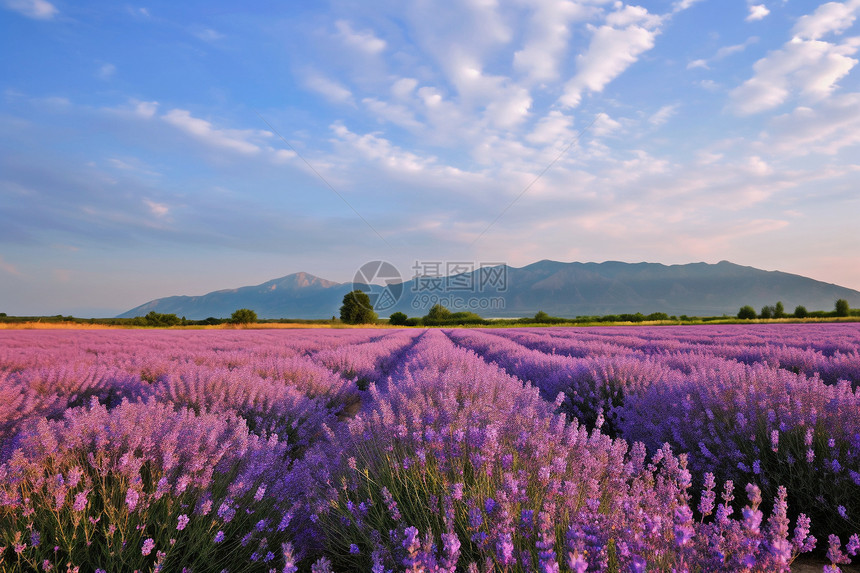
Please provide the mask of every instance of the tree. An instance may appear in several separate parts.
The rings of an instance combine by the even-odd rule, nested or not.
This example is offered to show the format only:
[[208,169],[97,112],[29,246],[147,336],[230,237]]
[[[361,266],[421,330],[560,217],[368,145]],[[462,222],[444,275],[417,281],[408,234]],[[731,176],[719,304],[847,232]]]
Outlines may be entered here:
[[181,323],[181,319],[176,314],[170,313],[158,313],[154,311],[150,311],[145,317],[138,317],[141,318],[140,323],[145,326],[158,327],[167,327],[179,325]]
[[773,311],[773,318],[784,318],[786,315],[783,303],[779,300],[775,305]]
[[363,291],[356,289],[346,294],[343,299],[343,304],[340,309],[340,317],[342,321],[348,324],[366,324],[375,322],[378,317],[374,311],[368,295]]
[[838,299],[835,303],[835,316],[840,317],[845,317],[849,316],[850,310],[849,304],[847,300],[843,299]]
[[762,307],[760,314],[760,318],[765,319],[771,319],[773,316],[774,308],[771,306],[765,305],[767,306]]
[[402,312],[395,312],[390,315],[389,320],[390,325],[405,325],[408,318],[406,314]]
[[441,321],[450,318],[452,312],[441,304],[437,304],[433,306],[425,317],[427,319]]
[[247,324],[256,323],[258,319],[256,312],[252,310],[246,308],[242,308],[233,312],[231,316],[230,322],[236,324]]
[[756,315],[755,309],[751,305],[746,305],[741,307],[737,315],[738,318],[746,320],[755,319]]
[[534,317],[534,322],[539,323],[550,322],[551,318],[549,314],[541,310],[542,311],[538,311]]
[[804,318],[808,316],[808,312],[806,308],[801,305],[799,305],[795,308],[794,313],[794,317],[797,318]]

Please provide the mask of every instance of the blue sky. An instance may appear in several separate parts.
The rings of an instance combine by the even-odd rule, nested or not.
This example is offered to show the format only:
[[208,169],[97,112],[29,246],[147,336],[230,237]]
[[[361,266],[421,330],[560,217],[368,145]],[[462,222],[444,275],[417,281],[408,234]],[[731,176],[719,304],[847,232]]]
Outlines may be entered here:
[[0,0],[0,312],[111,316],[154,298],[255,284],[301,270],[335,281],[349,281],[362,262],[391,260],[408,279],[415,261],[504,262],[517,267],[542,259],[566,261],[730,262],[796,273],[860,290],[860,70],[860,0],[821,2],[794,0],[657,0],[631,4],[609,0],[529,0],[266,2],[100,2],[53,0]]

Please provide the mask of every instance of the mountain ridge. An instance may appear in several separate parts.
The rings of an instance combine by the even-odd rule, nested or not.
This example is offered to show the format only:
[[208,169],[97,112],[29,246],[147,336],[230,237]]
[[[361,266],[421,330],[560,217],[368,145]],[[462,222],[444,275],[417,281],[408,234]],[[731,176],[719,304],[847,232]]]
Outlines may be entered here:
[[[726,261],[665,265],[660,263],[608,261],[600,263],[562,262],[545,259],[520,267],[503,265],[437,278],[441,289],[430,291],[426,289],[426,277],[415,277],[402,283],[402,293],[396,305],[378,310],[381,317],[400,310],[410,316],[422,316],[436,301],[453,310],[472,310],[484,316],[503,317],[528,316],[542,310],[552,315],[567,317],[608,314],[665,312],[676,315],[705,316],[734,315],[741,306],[749,304],[756,308],[782,300],[789,313],[798,304],[812,310],[831,310],[836,299],[844,298],[854,307],[860,307],[860,291],[782,271],[767,271]],[[255,285],[213,291],[202,295],[180,295],[155,299],[122,313],[119,317],[141,316],[149,312],[172,313],[192,319],[228,316],[238,308],[251,308],[262,318],[325,318],[338,315],[343,296],[355,287],[352,283],[338,283],[304,272],[296,272]]]

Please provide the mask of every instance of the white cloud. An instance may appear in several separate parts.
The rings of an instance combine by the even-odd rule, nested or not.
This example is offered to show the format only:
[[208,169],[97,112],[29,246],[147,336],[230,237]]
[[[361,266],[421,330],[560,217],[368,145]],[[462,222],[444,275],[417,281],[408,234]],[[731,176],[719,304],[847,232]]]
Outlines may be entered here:
[[207,42],[214,42],[219,40],[225,38],[224,34],[220,33],[213,29],[204,27],[200,27],[198,28],[193,28],[191,33],[196,37],[201,40]]
[[699,59],[691,61],[687,66],[687,69],[701,68],[708,69],[710,68],[710,63],[719,61],[734,54],[742,52],[749,46],[758,42],[759,38],[755,36],[752,36],[743,43],[721,47],[710,59]]
[[769,150],[790,156],[805,155],[812,153],[835,154],[846,147],[860,145],[860,94],[854,93],[834,97],[814,109],[809,107],[799,107],[791,112],[775,118],[763,139],[764,144]]
[[484,115],[490,125],[505,129],[512,129],[522,123],[528,116],[533,101],[528,91],[523,88],[514,86],[500,92],[500,97],[488,104]]
[[322,75],[315,72],[310,72],[305,79],[305,86],[314,91],[322,95],[327,99],[335,103],[352,103],[352,92],[341,84]]
[[850,57],[860,48],[860,39],[850,39],[842,44],[833,44],[818,40],[803,40],[794,38],[780,49],[771,52],[754,64],[755,75],[730,93],[731,107],[737,114],[746,115],[771,109],[782,104],[795,92],[812,101],[823,99],[835,89],[838,81],[846,75],[857,64],[857,60]]
[[748,159],[745,167],[750,174],[756,176],[763,176],[771,174],[773,170],[760,156],[750,156]]
[[748,6],[749,10],[749,13],[745,20],[749,22],[754,21],[762,20],[770,14],[770,10],[763,4],[753,5]]
[[369,160],[394,171],[418,173],[422,171],[435,162],[435,158],[423,158],[416,154],[403,150],[377,134],[368,134],[360,135],[351,131],[342,124],[336,123],[330,127],[340,142],[347,144],[365,160]]
[[263,132],[252,130],[229,130],[217,129],[208,121],[191,116],[190,111],[179,109],[173,109],[162,117],[166,122],[206,144],[238,152],[242,154],[254,154],[260,151],[260,147],[248,140],[252,137],[258,137],[262,135],[268,135],[268,132]]
[[752,36],[742,43],[723,47],[718,50],[712,59],[716,61],[721,60],[731,55],[745,51],[747,47],[758,42],[759,38],[755,36]]
[[622,5],[621,9],[611,12],[606,18],[606,24],[613,27],[625,27],[635,25],[651,29],[658,27],[662,21],[662,17],[649,13],[646,8],[630,5]]
[[394,97],[401,99],[405,99],[413,94],[419,82],[413,78],[400,78],[392,84],[391,92]]
[[661,108],[648,119],[649,123],[655,126],[660,126],[666,123],[670,118],[676,114],[679,106],[675,103],[670,105],[666,105]]
[[533,131],[526,136],[526,140],[533,144],[540,145],[553,145],[560,146],[572,140],[574,136],[573,125],[573,117],[558,110],[552,110],[545,116],[539,120]]
[[801,17],[797,22],[793,30],[795,37],[808,40],[817,40],[831,33],[840,34],[853,25],[857,12],[860,7],[860,0],[849,0],[843,3],[835,2],[829,2],[821,5],[812,14]]
[[541,82],[555,80],[559,74],[558,68],[571,34],[569,23],[588,15],[591,11],[581,4],[565,1],[540,3],[531,18],[524,48],[514,53],[513,68],[533,82]]
[[116,66],[110,63],[106,63],[99,67],[98,77],[102,79],[108,79],[114,75],[116,71]]
[[565,91],[559,102],[566,107],[576,107],[580,102],[584,91],[601,92],[607,84],[624,72],[628,67],[637,61],[640,55],[654,47],[656,36],[659,32],[661,18],[650,14],[643,7],[626,6],[607,15],[607,23],[627,27],[617,28],[607,24],[594,29],[590,44],[586,52],[577,57],[577,73],[565,86]]
[[135,105],[135,113],[141,117],[150,118],[154,116],[157,110],[158,102],[153,101],[151,102],[133,102]]
[[372,31],[354,31],[348,21],[343,20],[339,20],[334,24],[338,31],[338,35],[347,46],[357,49],[370,54],[377,54],[385,50],[386,46],[386,42],[374,35]]
[[687,9],[694,5],[703,0],[677,0],[673,5],[673,13],[679,12]]
[[423,124],[417,120],[414,113],[411,109],[404,105],[386,102],[375,98],[365,98],[362,102],[376,117],[380,119],[408,129],[419,129]]
[[127,6],[128,13],[137,18],[143,18],[147,19],[152,18],[147,8],[143,7],[137,7]]
[[142,162],[140,159],[133,157],[127,157],[121,158],[115,157],[107,158],[107,162],[114,168],[122,171],[131,172],[148,176],[160,176],[161,174],[155,171]]
[[169,208],[166,204],[160,203],[155,202],[148,199],[143,199],[144,202],[149,209],[152,214],[158,218],[162,218],[169,213]]
[[620,123],[612,118],[607,113],[599,113],[591,125],[590,132],[596,137],[606,136],[614,132],[619,131],[622,127]]
[[4,4],[9,9],[17,12],[27,17],[35,19],[43,19],[45,20],[53,18],[60,12],[55,6],[45,0],[5,0]]

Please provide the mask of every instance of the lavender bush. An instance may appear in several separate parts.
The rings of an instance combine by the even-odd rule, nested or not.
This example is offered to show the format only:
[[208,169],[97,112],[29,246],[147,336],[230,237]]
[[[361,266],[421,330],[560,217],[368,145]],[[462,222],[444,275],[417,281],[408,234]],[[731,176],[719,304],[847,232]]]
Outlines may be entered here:
[[797,555],[814,549],[830,559],[829,572],[849,563],[860,548],[860,459],[860,329],[854,324],[566,328],[493,330],[101,331],[0,331],[0,570],[9,571],[488,571],[787,571]]

